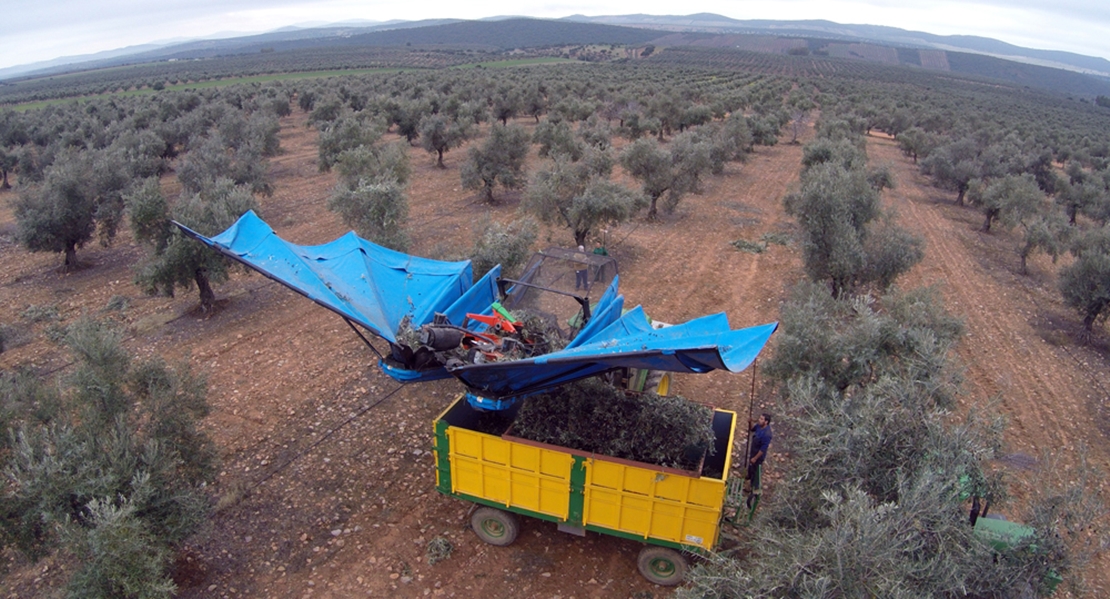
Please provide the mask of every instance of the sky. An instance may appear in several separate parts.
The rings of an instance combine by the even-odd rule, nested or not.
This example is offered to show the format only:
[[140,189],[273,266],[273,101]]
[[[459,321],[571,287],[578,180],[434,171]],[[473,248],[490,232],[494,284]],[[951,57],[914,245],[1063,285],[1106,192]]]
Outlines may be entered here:
[[508,15],[555,19],[576,14],[591,16],[635,14],[670,15],[713,13],[736,19],[823,19],[845,24],[884,25],[942,35],[979,35],[1031,48],[1061,50],[1110,59],[1110,3],[1106,0],[795,0],[635,0],[598,0],[587,3],[574,0],[525,0],[494,2],[489,0],[400,2],[391,0],[11,0],[2,12],[5,23],[0,32],[0,68],[174,39],[205,37],[225,32],[259,33],[291,25],[333,22],[356,19],[378,21],[441,18],[475,19]]

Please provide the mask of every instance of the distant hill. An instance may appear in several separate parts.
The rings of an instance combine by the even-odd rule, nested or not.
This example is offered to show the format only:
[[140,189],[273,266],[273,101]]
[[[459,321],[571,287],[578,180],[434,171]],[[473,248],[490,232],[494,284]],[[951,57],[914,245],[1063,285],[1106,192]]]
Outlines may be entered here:
[[577,15],[565,19],[579,22],[601,23],[634,27],[648,27],[678,31],[693,31],[773,34],[783,36],[806,37],[876,43],[894,46],[946,50],[983,54],[1011,60],[1077,71],[1110,78],[1110,60],[1067,52],[1025,48],[990,38],[962,35],[944,36],[886,26],[843,24],[822,20],[781,21],[777,20],[739,20],[708,13],[683,16],[630,15],[589,17]]
[[[1022,48],[991,39],[971,36],[943,36],[873,25],[845,25],[820,20],[796,21],[737,20],[713,14],[703,13],[684,16],[633,15],[588,17],[578,15],[555,20],[508,17],[466,21],[450,19],[377,23],[354,22],[305,27],[288,27],[268,33],[222,39],[208,39],[128,49],[86,57],[91,59],[64,65],[54,64],[23,73],[22,79],[70,72],[172,60],[202,59],[268,53],[285,53],[324,48],[382,48],[465,49],[492,52],[549,48],[572,45],[612,45],[640,47],[650,44],[660,47],[703,46],[782,54],[810,54],[838,59],[901,65],[987,78],[1089,98],[1110,94],[1110,61],[1071,53]],[[5,69],[0,75],[13,82],[13,69]]]
[[289,28],[264,34],[226,39],[198,40],[100,59],[16,74],[0,72],[0,77],[25,76],[42,76],[74,71],[172,59],[190,59],[259,52],[263,49],[277,51],[330,46],[443,46],[481,48],[494,50],[576,44],[604,44],[639,45],[658,37],[658,33],[649,30],[598,24],[524,18],[505,18],[478,21],[430,20],[415,22],[397,22],[367,26],[330,26],[315,28]]
[[456,18],[418,21],[396,21],[368,24],[331,24],[314,27],[286,27],[267,33],[228,38],[204,39],[141,46],[80,57],[73,57],[0,70],[0,78],[25,77],[31,76],[38,77],[82,70],[88,70],[174,59],[207,58],[224,55],[253,53],[282,44],[292,47],[328,46],[351,37],[375,31],[411,28],[424,28],[459,22]]

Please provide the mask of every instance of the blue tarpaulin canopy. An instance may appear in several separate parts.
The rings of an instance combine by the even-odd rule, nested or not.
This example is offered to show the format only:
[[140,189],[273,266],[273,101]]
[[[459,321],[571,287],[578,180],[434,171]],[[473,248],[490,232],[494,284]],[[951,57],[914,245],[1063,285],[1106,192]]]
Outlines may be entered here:
[[302,246],[280,239],[272,228],[250,210],[224,232],[209,238],[178,224],[187,234],[232,258],[293,289],[351,321],[359,324],[391,343],[396,341],[396,333],[403,319],[409,316],[413,329],[432,321],[436,312],[445,313],[453,324],[460,325],[467,312],[479,313],[487,311],[497,296],[496,280],[500,273],[499,266],[474,285],[470,261],[448,262],[412,256],[383,247],[349,233],[329,243],[315,246]]
[[[448,262],[416,257],[385,248],[349,233],[325,245],[301,246],[282,239],[251,210],[224,232],[209,238],[176,223],[189,236],[287,286],[397,345],[396,332],[407,316],[413,329],[432,322],[436,313],[444,313],[451,324],[462,327],[467,313],[489,313],[498,296],[499,265],[473,286],[470,261]],[[590,320],[564,349],[532,358],[430,368],[426,370],[409,370],[381,361],[383,371],[401,381],[424,381],[454,374],[476,394],[493,398],[519,397],[619,368],[626,368],[701,373],[722,369],[737,372],[749,367],[777,327],[776,323],[732,331],[723,312],[672,326],[654,329],[640,306],[623,313],[624,299],[617,291],[619,279],[615,278],[593,308]]]
[[449,372],[465,383],[474,393],[496,398],[524,395],[547,390],[572,381],[604,373],[615,368],[628,368],[699,373],[720,369],[736,372],[742,371],[752,363],[777,327],[777,323],[736,330],[730,329],[725,313],[714,314],[669,327],[654,329],[641,308],[637,307],[592,333],[587,326],[564,350],[522,360],[448,367]]

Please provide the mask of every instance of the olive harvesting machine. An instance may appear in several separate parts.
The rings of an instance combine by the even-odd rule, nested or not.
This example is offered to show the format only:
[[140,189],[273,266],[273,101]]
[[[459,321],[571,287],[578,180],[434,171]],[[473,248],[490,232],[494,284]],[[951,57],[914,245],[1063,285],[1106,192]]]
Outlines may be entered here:
[[[639,572],[654,583],[670,585],[680,582],[687,567],[686,555],[712,551],[721,540],[720,527],[732,505],[739,515],[739,481],[730,477],[738,414],[727,410],[708,409],[713,438],[692,469],[650,464],[517,437],[513,419],[528,398],[559,392],[568,384],[592,377],[604,377],[628,392],[668,392],[670,373],[740,372],[752,364],[777,327],[777,322],[733,330],[723,312],[672,325],[651,322],[641,307],[625,309],[614,258],[556,247],[537,253],[516,279],[503,278],[499,265],[474,282],[470,261],[440,261],[408,255],[375,244],[350,233],[324,245],[300,246],[282,239],[253,212],[247,212],[228,229],[209,238],[175,222],[186,235],[286,286],[339,315],[376,355],[382,372],[401,382],[414,383],[456,377],[464,389],[433,422],[433,443],[437,491],[474,504],[470,525],[482,540],[499,546],[512,543],[519,529],[518,514],[555,522],[560,530],[581,535],[591,531],[644,542],[638,561]],[[483,414],[498,413],[500,426],[483,425]],[[389,347],[379,352],[366,333]]]

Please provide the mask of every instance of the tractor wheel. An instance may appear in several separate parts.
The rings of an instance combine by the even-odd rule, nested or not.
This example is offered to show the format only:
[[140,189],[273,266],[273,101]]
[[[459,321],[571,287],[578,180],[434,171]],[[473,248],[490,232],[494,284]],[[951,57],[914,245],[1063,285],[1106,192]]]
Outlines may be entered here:
[[516,517],[511,513],[488,507],[479,507],[472,515],[470,520],[472,529],[479,538],[487,543],[498,546],[507,546],[514,542],[519,532],[519,525]]
[[644,578],[653,583],[663,586],[673,586],[682,583],[688,567],[686,559],[679,552],[669,548],[656,546],[647,546],[639,552],[638,563],[638,570]]

